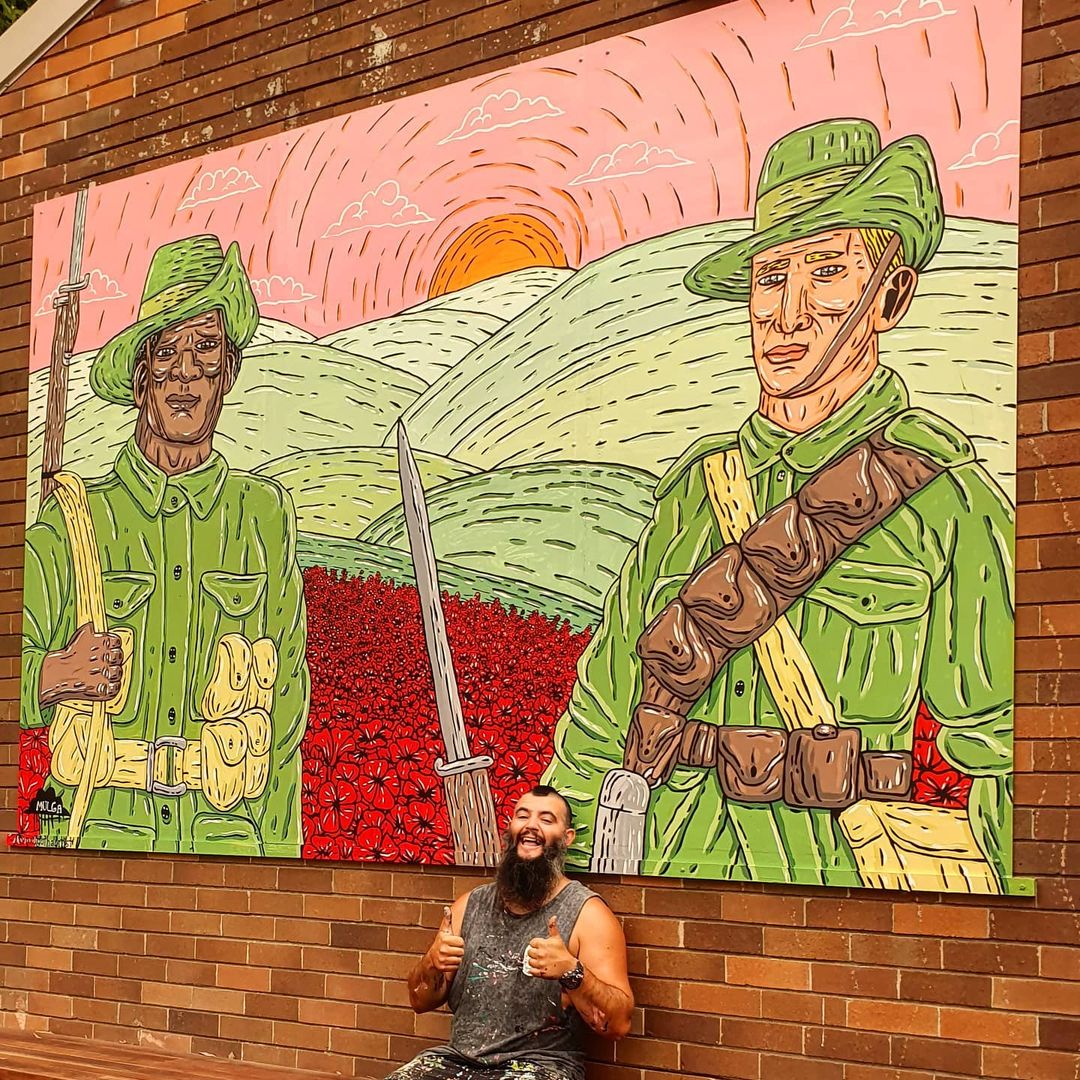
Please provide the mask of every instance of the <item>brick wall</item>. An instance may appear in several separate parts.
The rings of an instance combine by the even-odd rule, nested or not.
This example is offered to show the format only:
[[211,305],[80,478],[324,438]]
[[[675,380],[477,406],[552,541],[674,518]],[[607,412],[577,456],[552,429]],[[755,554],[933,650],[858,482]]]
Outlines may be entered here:
[[[674,1076],[882,1080],[983,1076],[1076,1080],[1080,1028],[1080,816],[1080,208],[1080,21],[1075,0],[1025,0],[1020,346],[1016,873],[1038,878],[1037,900],[985,902],[741,886],[614,881],[600,887],[625,922],[638,1001],[637,1034],[600,1056],[597,1080],[673,1080]],[[32,205],[92,180],[100,182],[706,7],[660,0],[350,0],[127,0],[107,0],[0,97],[0,289],[0,695],[5,725],[0,752],[0,832],[13,827]],[[473,875],[193,859],[93,857],[5,852],[0,857],[0,1004],[5,1025],[379,1076],[446,1030],[444,1016],[413,1017],[400,981],[449,899],[476,881]]]

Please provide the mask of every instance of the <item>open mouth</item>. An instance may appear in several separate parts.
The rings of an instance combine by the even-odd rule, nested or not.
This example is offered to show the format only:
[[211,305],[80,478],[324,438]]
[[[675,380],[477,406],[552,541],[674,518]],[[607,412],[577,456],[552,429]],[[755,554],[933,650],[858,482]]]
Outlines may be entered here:
[[774,347],[766,352],[767,358],[776,363],[791,363],[802,359],[808,353],[808,346],[802,344],[792,343]]
[[544,845],[543,839],[533,834],[524,834],[518,837],[518,847],[524,850],[530,851],[543,849]]
[[189,413],[195,408],[199,401],[198,396],[188,395],[171,395],[166,398],[166,403],[173,409],[177,411]]

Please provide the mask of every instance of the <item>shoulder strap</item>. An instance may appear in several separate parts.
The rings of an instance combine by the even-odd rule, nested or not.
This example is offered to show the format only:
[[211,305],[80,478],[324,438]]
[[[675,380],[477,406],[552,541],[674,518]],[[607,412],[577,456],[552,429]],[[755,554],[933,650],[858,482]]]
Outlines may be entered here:
[[675,765],[688,713],[733,654],[769,634],[771,664],[777,665],[779,706],[790,726],[803,726],[808,715],[828,716],[832,705],[792,658],[805,653],[783,613],[817,583],[831,564],[903,503],[944,471],[944,467],[919,453],[885,439],[883,426],[813,475],[800,490],[755,521],[749,482],[737,447],[708,457],[703,464],[710,499],[725,546],[690,575],[677,596],[662,609],[638,639],[637,650],[643,665],[642,696],[632,719],[626,746],[626,767],[657,780],[666,780]]
[[[95,632],[104,633],[107,629],[102,571],[96,537],[84,483],[77,474],[59,471],[54,477],[55,484],[54,493],[68,533],[73,561],[76,626],[80,627],[89,622]],[[106,704],[103,700],[90,703],[85,757],[72,806],[68,827],[68,841],[72,847],[77,846],[84,825],[103,748],[107,726]]]
[[76,616],[76,625],[81,626],[89,622],[98,634],[107,630],[102,571],[96,537],[84,483],[77,474],[66,472],[59,472],[54,475],[54,494],[68,533],[73,563]]

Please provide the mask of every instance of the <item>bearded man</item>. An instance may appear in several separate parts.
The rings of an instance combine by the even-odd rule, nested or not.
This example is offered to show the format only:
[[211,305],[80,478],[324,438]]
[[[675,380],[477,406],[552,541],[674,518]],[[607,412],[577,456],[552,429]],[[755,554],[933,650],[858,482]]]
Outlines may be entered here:
[[[752,234],[702,259],[685,277],[686,287],[704,298],[746,305],[760,405],[735,432],[706,436],[687,449],[656,486],[654,515],[606,598],[603,622],[582,658],[577,683],[555,734],[555,755],[543,779],[565,792],[582,824],[571,865],[594,870],[904,889],[1004,892],[1010,873],[1013,685],[1012,507],[977,458],[970,439],[941,417],[912,406],[901,375],[880,362],[879,337],[900,325],[943,234],[944,214],[932,151],[919,135],[882,147],[878,130],[866,120],[830,120],[789,133],[771,147],[761,168]],[[927,806],[910,801],[914,720],[924,709],[940,726],[936,747],[949,766],[973,778],[967,808]]]
[[299,857],[301,844],[300,749],[307,711],[306,622],[293,506],[279,484],[231,469],[213,444],[225,397],[236,384],[243,350],[259,325],[257,306],[235,242],[224,254],[217,236],[196,236],[164,245],[153,255],[136,321],[99,350],[91,371],[91,387],[102,400],[138,410],[134,432],[106,476],[84,482],[72,473],[56,474],[56,490],[26,535],[21,723],[25,727],[49,726],[50,778],[66,814],[42,826],[46,842],[95,849]]
[[628,1033],[634,1001],[628,980],[625,940],[620,924],[601,898],[563,873],[564,860],[575,835],[569,804],[555,789],[539,785],[519,799],[504,837],[504,852],[495,881],[462,895],[449,907],[432,944],[410,973],[407,982],[413,1010],[421,1014],[447,1003],[454,1014],[449,1044],[425,1052],[390,1075],[386,1080],[585,1080],[583,1036],[588,1028],[614,1041]]

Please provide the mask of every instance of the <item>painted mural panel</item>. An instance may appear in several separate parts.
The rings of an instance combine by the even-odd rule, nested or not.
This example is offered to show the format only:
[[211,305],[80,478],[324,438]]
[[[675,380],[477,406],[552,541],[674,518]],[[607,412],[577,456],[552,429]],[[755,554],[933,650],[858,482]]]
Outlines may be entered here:
[[763,5],[748,0],[39,204],[35,214],[18,846],[491,865],[512,802],[541,779],[568,795],[580,823],[569,866],[584,871],[970,892],[1023,890],[1011,874],[1013,570],[1019,0],[905,0],[884,12],[868,2]]

